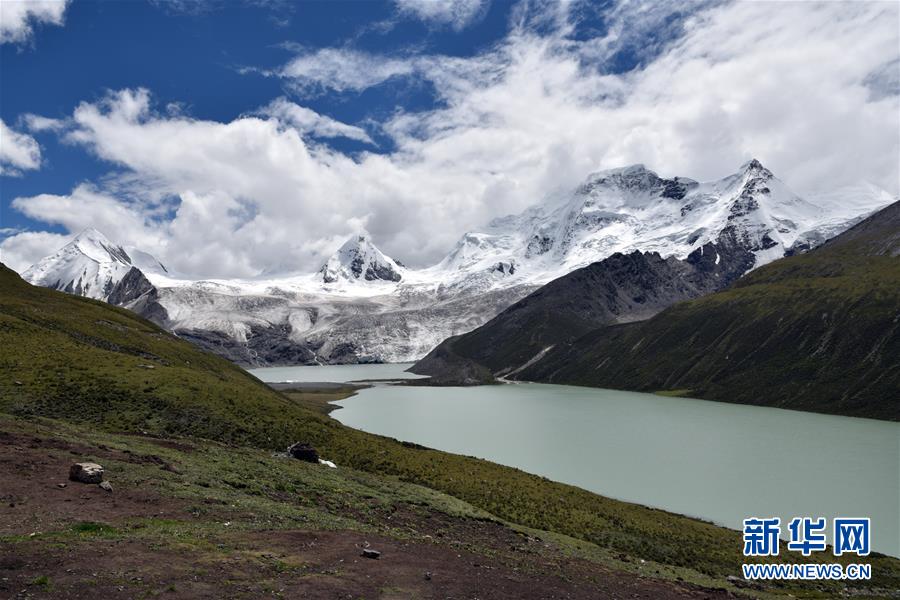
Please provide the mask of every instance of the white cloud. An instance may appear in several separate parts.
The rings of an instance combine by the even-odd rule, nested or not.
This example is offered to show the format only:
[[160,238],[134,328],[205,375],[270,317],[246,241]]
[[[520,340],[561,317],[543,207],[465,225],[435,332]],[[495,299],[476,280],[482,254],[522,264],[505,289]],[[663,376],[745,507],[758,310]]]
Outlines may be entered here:
[[114,238],[119,236],[137,243],[151,244],[159,241],[152,234],[152,228],[143,208],[130,205],[122,200],[103,193],[88,184],[80,184],[68,195],[41,194],[36,196],[16,199],[11,203],[13,207],[27,216],[55,225],[61,225],[71,232],[76,233],[88,227],[94,227],[108,233]]
[[46,232],[22,232],[7,238],[0,242],[0,261],[8,267],[20,273],[45,256],[51,254],[70,241],[72,236]]
[[656,11],[617,9],[607,38],[587,41],[575,35],[577,11],[553,8],[548,14],[521,9],[506,40],[474,57],[411,56],[401,59],[333,49],[307,53],[282,69],[303,88],[324,87],[350,93],[403,75],[429,79],[440,103],[430,111],[396,113],[379,125],[397,147],[392,153],[349,156],[303,138],[327,131],[360,139],[362,131],[279,99],[260,111],[270,118],[247,115],[226,123],[155,112],[147,90],[124,90],[76,108],[65,137],[119,166],[119,176],[97,188],[79,187],[67,196],[44,196],[16,201],[30,216],[74,228],[91,223],[123,243],[142,245],[169,265],[194,276],[243,276],[274,269],[313,270],[354,229],[365,226],[385,252],[413,266],[438,261],[462,233],[502,214],[518,211],[560,188],[571,188],[596,169],[642,162],[664,174],[707,179],[723,177],[754,155],[801,194],[866,179],[898,194],[900,108],[889,71],[898,58],[897,4],[870,3],[742,3],[705,5],[692,15],[680,15],[671,41],[654,46],[631,72],[611,75],[606,60],[634,42],[626,32],[651,29],[673,17]]
[[343,137],[372,144],[373,142],[367,133],[362,128],[346,124],[289,101],[285,97],[280,97],[258,111],[260,115],[274,118],[289,126],[293,127],[302,135],[309,134],[316,137],[332,138]]
[[4,121],[0,118],[0,175],[13,176],[21,176],[23,170],[33,170],[39,168],[41,160],[41,153],[39,145],[34,138],[26,134],[17,132],[8,127]]
[[69,0],[3,0],[0,4],[0,43],[22,43],[27,41],[32,37],[34,25],[45,24],[62,25],[64,21],[64,14]]
[[310,52],[302,52],[275,73],[291,81],[296,91],[310,94],[327,88],[340,92],[349,91],[359,91],[382,83],[394,77],[411,75],[415,70],[413,62],[406,59],[369,55],[355,50],[335,48],[325,48]]
[[58,132],[62,130],[67,126],[64,120],[51,118],[29,113],[22,116],[22,120],[29,131],[36,132],[43,132],[47,131]]
[[398,11],[402,14],[420,19],[431,24],[448,26],[457,31],[461,30],[483,16],[487,10],[490,0],[395,0]]

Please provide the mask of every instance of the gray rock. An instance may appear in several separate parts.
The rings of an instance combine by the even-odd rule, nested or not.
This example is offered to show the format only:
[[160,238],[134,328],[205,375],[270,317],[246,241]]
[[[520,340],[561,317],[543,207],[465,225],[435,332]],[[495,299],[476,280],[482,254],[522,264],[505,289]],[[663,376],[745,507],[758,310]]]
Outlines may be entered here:
[[99,487],[109,493],[113,492],[113,487],[109,481],[102,481],[99,485]]
[[86,462],[84,463],[75,463],[70,467],[69,480],[91,484],[100,484],[103,480],[104,469],[100,464]]

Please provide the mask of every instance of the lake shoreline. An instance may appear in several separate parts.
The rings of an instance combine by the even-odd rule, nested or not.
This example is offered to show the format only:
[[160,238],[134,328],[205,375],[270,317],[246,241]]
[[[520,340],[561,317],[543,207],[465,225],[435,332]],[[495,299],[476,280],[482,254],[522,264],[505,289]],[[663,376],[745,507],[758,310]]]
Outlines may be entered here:
[[[894,487],[900,466],[891,456],[896,454],[897,424],[884,421],[682,397],[579,386],[527,383],[483,386],[423,386],[427,380],[397,380],[402,363],[384,380],[360,387],[358,366],[345,366],[337,373],[348,382],[329,384],[326,389],[314,382],[269,384],[298,395],[305,389],[307,405],[351,428],[437,451],[483,459],[601,495],[736,529],[744,518],[758,514],[777,515],[784,520],[807,514],[834,517],[851,513],[872,517],[877,526],[878,551],[900,556],[897,516],[891,514],[890,504],[900,502]],[[848,489],[867,489],[865,499],[827,484],[835,478],[848,481]],[[320,370],[300,368],[292,379],[313,379]],[[808,468],[796,473],[785,465],[785,457]],[[497,436],[515,422],[515,434]]]

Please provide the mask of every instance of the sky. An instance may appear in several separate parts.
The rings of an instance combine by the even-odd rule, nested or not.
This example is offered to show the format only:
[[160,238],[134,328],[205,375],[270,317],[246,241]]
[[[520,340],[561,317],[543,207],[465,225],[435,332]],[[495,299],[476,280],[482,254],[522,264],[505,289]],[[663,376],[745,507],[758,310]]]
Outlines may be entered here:
[[900,2],[569,1],[431,0],[296,2],[277,0],[162,0],[115,2],[84,0],[0,1],[0,261],[19,271],[56,250],[85,228],[94,226],[115,242],[149,251],[171,269],[195,279],[313,271],[352,234],[367,229],[383,252],[413,267],[437,263],[463,234],[576,186],[591,172],[640,162],[663,176],[720,179],[754,156],[802,196],[866,181],[900,194]]

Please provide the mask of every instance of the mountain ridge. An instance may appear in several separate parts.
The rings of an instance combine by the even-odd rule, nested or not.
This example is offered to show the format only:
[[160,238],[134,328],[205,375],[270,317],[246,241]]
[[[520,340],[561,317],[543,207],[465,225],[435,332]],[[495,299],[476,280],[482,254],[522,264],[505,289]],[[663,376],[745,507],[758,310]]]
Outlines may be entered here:
[[[474,329],[548,281],[617,253],[652,252],[682,260],[709,244],[726,244],[752,254],[752,262],[743,257],[740,264],[746,271],[788,253],[804,251],[859,219],[875,201],[851,202],[849,209],[832,200],[827,211],[801,199],[759,162],[751,159],[732,175],[709,183],[681,177],[663,178],[641,164],[595,172],[569,194],[550,198],[518,214],[494,219],[485,229],[464,234],[443,260],[429,268],[409,269],[382,252],[364,230],[353,235],[315,273],[244,280],[189,280],[160,269],[138,269],[146,282],[134,273],[119,293],[111,289],[127,275],[126,262],[116,263],[115,284],[93,283],[91,290],[103,289],[102,297],[130,308],[224,356],[246,365],[338,363],[345,362],[405,362],[419,359],[445,339]],[[43,278],[27,272],[29,281],[76,292],[85,287],[61,265],[63,276],[52,277],[47,260],[41,261]]]

